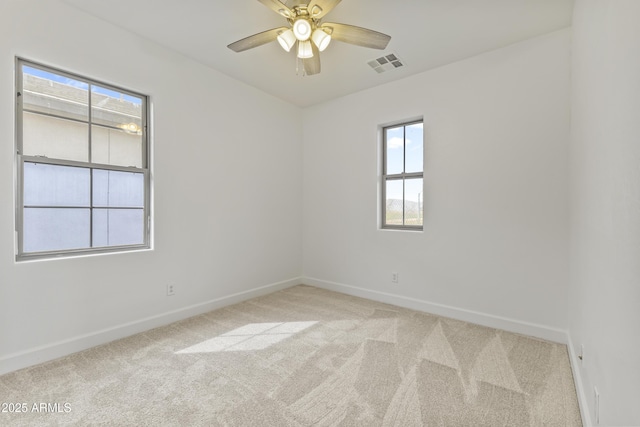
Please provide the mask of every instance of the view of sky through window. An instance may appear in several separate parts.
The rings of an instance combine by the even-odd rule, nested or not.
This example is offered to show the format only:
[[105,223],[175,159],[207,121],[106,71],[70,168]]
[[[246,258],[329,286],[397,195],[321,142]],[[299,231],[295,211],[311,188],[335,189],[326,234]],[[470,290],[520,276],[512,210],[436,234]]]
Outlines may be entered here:
[[[387,174],[396,174],[404,172],[421,172],[423,169],[423,123],[416,123],[405,127],[403,126],[387,129]],[[422,187],[422,179],[418,180],[409,180],[405,183],[404,194],[405,200],[421,203]],[[387,185],[386,199],[403,200],[403,190],[402,181]]]
[[[81,89],[88,90],[89,86],[88,83],[57,74],[24,65],[23,68],[23,73],[52,81]],[[106,88],[94,85],[92,88],[92,92],[102,94],[113,98],[126,100],[134,104],[141,105],[143,101],[139,98],[120,92]]]

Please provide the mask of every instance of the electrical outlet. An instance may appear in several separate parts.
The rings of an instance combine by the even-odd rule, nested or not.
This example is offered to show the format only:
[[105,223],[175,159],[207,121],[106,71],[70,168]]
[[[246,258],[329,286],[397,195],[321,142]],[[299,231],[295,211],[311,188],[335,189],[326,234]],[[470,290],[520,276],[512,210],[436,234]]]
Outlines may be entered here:
[[175,295],[175,286],[172,284],[168,284],[167,287],[167,296],[171,296]]
[[594,386],[594,417],[595,425],[599,425],[600,423],[600,411],[599,407],[600,397],[597,387]]
[[391,277],[392,284],[393,283],[398,283],[399,281],[399,277],[397,272],[392,272]]

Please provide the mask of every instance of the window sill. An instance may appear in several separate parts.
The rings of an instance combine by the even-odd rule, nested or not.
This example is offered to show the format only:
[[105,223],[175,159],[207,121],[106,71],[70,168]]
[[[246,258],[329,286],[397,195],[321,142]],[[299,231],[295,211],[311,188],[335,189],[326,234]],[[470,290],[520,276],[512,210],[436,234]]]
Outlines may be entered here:
[[79,251],[75,251],[56,253],[46,253],[22,255],[16,255],[15,260],[15,264],[20,264],[44,261],[49,261],[62,260],[92,257],[110,255],[124,254],[144,252],[153,251],[153,248],[149,246],[137,246],[135,247],[125,248],[121,247],[103,250]]

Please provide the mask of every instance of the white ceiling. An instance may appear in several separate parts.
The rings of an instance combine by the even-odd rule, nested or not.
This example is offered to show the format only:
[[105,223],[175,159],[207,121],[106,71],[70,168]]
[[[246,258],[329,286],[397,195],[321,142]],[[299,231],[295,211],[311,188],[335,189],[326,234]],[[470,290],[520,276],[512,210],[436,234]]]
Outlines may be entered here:
[[[343,0],[324,18],[322,22],[339,22],[368,28],[391,35],[392,39],[386,50],[382,51],[345,44],[335,41],[321,54],[322,72],[313,76],[297,75],[295,54],[286,52],[275,42],[237,54],[225,47],[230,43],[253,34],[287,24],[286,20],[256,0],[62,0],[68,4],[174,50],[259,89],[299,106],[308,106],[405,77],[533,37],[570,26],[574,0]],[[388,53],[396,53],[405,63],[405,67],[381,74],[377,73],[367,65],[368,61]]]

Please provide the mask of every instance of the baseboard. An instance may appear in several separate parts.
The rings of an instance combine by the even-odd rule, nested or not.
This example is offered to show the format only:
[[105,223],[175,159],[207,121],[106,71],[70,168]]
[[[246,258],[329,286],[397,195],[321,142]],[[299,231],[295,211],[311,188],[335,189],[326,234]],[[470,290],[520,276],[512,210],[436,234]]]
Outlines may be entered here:
[[567,331],[550,327],[492,315],[488,314],[454,307],[390,293],[372,290],[310,277],[302,277],[302,283],[313,286],[382,302],[441,316],[455,319],[529,336],[563,344],[567,344]]
[[579,405],[583,424],[584,427],[592,427],[593,425],[591,417],[584,387],[584,382],[582,378],[581,361],[578,359],[576,350],[573,345],[573,341],[569,332],[568,337],[568,349],[570,362]]
[[299,277],[259,287],[168,312],[161,314],[75,337],[61,341],[5,356],[0,359],[0,375],[72,354],[86,349],[181,320],[253,298],[264,295],[302,283],[302,278]]

